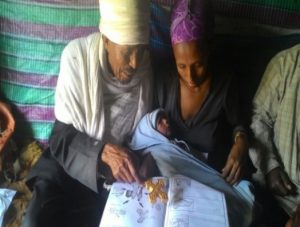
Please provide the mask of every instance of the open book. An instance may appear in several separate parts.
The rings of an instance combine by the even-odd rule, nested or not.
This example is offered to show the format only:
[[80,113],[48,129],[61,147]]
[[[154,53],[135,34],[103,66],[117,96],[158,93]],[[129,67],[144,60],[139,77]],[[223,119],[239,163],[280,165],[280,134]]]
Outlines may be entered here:
[[209,187],[203,184],[181,175],[176,175],[168,179],[161,177],[152,178],[153,183],[160,181],[164,182],[164,188],[160,189],[168,194],[167,203],[158,198],[153,204],[149,200],[149,192],[146,187],[134,183],[130,184],[117,182],[113,184],[106,204],[100,225],[100,227],[134,227],[138,226],[145,227],[190,227],[194,226],[197,227],[201,226],[210,227],[229,227],[226,204],[224,194]]

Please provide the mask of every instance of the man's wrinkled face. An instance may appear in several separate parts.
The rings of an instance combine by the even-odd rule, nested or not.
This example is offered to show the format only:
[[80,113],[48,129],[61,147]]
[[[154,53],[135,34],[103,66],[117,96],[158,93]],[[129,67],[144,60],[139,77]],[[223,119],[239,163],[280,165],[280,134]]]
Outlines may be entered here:
[[104,46],[107,52],[109,66],[112,73],[120,82],[125,84],[130,82],[138,67],[142,59],[144,52],[146,49],[147,45],[120,45],[115,43],[111,41],[107,38],[103,36]]

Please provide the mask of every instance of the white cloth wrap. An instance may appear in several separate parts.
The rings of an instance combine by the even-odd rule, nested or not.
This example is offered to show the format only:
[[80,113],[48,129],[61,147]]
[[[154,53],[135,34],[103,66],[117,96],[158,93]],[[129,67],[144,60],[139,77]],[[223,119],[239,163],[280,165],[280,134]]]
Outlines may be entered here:
[[[102,140],[105,132],[105,121],[103,100],[103,91],[102,86],[104,82],[103,77],[103,73],[108,73],[108,66],[102,62],[106,62],[106,53],[102,41],[102,37],[100,33],[95,33],[85,38],[81,38],[70,42],[63,52],[61,60],[61,67],[56,89],[55,98],[55,113],[56,119],[66,124],[72,124],[78,130],[85,133],[94,138]],[[138,106],[134,121],[133,127],[135,127],[139,120],[145,113],[149,111],[152,103],[151,97],[152,73],[150,65],[149,52],[144,54],[141,64],[133,77],[141,78],[138,84],[140,91],[138,99]],[[135,82],[134,86],[137,86]],[[128,86],[126,89],[130,89]]]
[[111,41],[120,45],[126,45],[149,44],[149,34],[150,12],[150,0],[100,0],[100,23],[99,27],[102,34],[103,34]]

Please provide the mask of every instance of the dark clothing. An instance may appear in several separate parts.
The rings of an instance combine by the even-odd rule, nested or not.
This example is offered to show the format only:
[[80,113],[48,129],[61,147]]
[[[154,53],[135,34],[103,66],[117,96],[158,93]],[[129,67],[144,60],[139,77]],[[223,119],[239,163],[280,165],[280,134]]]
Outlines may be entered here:
[[96,192],[98,191],[99,180],[101,188],[101,179],[97,176],[98,168],[96,164],[99,156],[104,146],[104,142],[91,138],[87,134],[77,131],[72,125],[68,125],[58,121],[56,121],[49,141],[49,149],[45,151],[36,165],[31,171],[28,178],[29,183],[29,187],[31,180],[38,176],[48,180],[57,182],[59,184],[64,183],[63,175],[68,175],[77,180],[84,185]]
[[105,190],[101,193],[96,193],[69,177],[65,178],[64,186],[60,186],[50,181],[37,177],[34,186],[33,197],[28,206],[25,218],[22,224],[22,227],[66,227],[70,226],[75,227],[98,227],[100,222],[101,217],[108,194]]
[[169,115],[171,128],[174,137],[178,139],[183,140],[189,144],[192,148],[194,156],[199,157],[199,151],[207,153],[207,163],[220,172],[225,164],[233,143],[233,136],[236,131],[246,131],[243,126],[241,117],[239,113],[239,103],[237,91],[235,88],[235,83],[232,76],[228,74],[221,74],[216,71],[212,71],[212,83],[208,94],[201,108],[193,118],[186,121],[182,120],[179,103],[179,77],[175,66],[173,70],[167,70],[162,73],[156,74],[160,76],[156,81],[157,102],[156,106],[164,108]]
[[[30,172],[27,181],[30,189],[34,190],[34,196],[28,207],[27,214],[23,223],[23,227],[48,226],[82,226],[85,221],[91,222],[90,217],[93,215],[94,225],[89,224],[85,226],[98,226],[106,200],[107,191],[102,188],[103,183],[103,179],[99,177],[95,177],[95,179],[89,179],[89,174],[94,177],[98,167],[90,163],[89,160],[94,159],[98,160],[104,144],[103,142],[93,139],[85,134],[78,131],[71,125],[67,125],[56,120],[49,142],[50,147],[43,154],[37,163]],[[72,225],[66,224],[73,220],[77,220]],[[79,157],[83,161],[75,162]]]

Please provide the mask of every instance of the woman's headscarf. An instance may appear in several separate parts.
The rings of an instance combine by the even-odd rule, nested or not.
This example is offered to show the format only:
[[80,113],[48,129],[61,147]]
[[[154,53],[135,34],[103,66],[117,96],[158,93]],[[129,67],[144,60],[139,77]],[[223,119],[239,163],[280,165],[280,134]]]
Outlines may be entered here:
[[149,34],[150,12],[150,0],[100,0],[100,26],[99,24],[100,32],[103,34],[110,40],[115,43],[122,45],[126,45],[149,44]]
[[171,20],[171,40],[173,45],[179,43],[192,41],[206,38],[210,38],[213,34],[214,24],[214,17],[211,2],[208,0],[178,0],[174,7],[172,11]]

